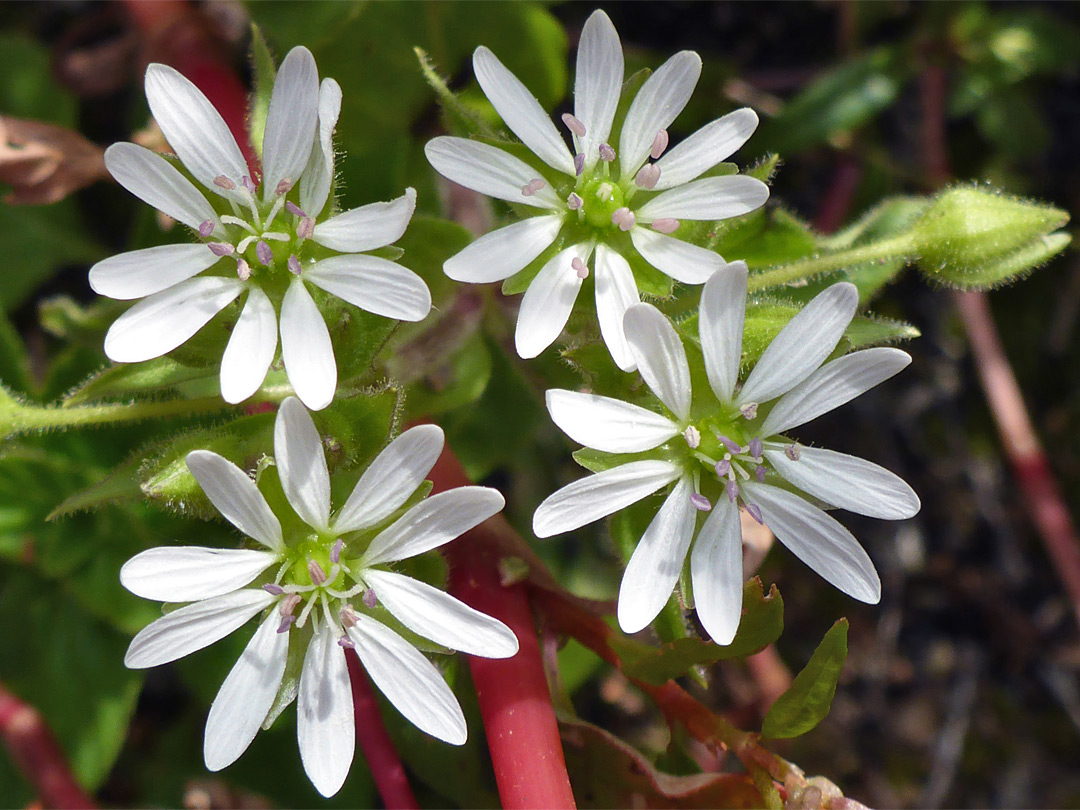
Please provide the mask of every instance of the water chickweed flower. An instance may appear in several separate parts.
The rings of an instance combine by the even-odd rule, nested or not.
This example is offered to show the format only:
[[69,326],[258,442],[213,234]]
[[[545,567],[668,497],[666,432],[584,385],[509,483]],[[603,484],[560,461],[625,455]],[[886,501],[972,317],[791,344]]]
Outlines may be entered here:
[[[329,405],[337,386],[337,369],[329,332],[309,285],[376,315],[407,321],[421,321],[431,309],[430,291],[419,276],[394,262],[363,253],[392,244],[403,235],[415,208],[415,191],[409,188],[401,198],[337,213],[331,197],[334,175],[333,133],[341,107],[341,88],[332,78],[319,82],[315,60],[306,48],[296,47],[283,60],[271,96],[262,145],[261,179],[255,175],[219,113],[191,82],[169,66],[150,64],[144,84],[150,109],[187,175],[165,157],[133,143],[114,144],[104,154],[108,171],[129,192],[190,228],[197,241],[133,251],[98,262],[89,273],[94,291],[119,300],[143,299],[114,322],[105,339],[105,353],[116,362],[138,362],[161,356],[182,345],[231,302],[246,296],[221,360],[220,380],[223,399],[239,403],[258,391],[276,354],[280,330],[282,359],[291,386],[308,407],[317,410]],[[189,176],[211,193],[200,191]]]
[[[388,623],[448,648],[495,659],[515,655],[519,642],[509,628],[429,584],[392,570],[392,565],[441,546],[500,511],[505,502],[498,491],[484,487],[460,487],[408,504],[443,450],[444,436],[436,425],[417,426],[401,434],[374,459],[336,515],[331,514],[330,479],[320,437],[308,412],[296,397],[281,404],[275,427],[275,461],[284,495],[296,516],[275,515],[256,483],[245,472],[212,451],[193,451],[186,463],[208,498],[227,520],[257,544],[257,548],[160,547],[141,552],[122,566],[121,581],[128,590],[145,598],[187,604],[166,614],[135,635],[124,661],[131,668],[151,667],[173,661],[210,645],[261,614],[258,628],[214,699],[205,728],[204,759],[214,772],[234,762],[248,747],[277,700],[292,645],[306,645],[296,698],[299,748],[305,770],[318,791],[327,797],[340,790],[354,755],[354,714],[345,655],[355,653],[374,683],[409,721],[437,738],[460,746],[467,738],[466,721],[457,700],[433,664]],[[303,526],[290,534],[283,526]]]
[[[904,481],[876,464],[842,453],[801,445],[787,432],[843,404],[901,371],[911,358],[896,348],[869,348],[826,362],[854,315],[859,298],[855,286],[841,282],[826,289],[796,314],[772,341],[741,385],[737,385],[741,358],[747,286],[746,264],[737,261],[716,273],[704,286],[699,312],[700,342],[709,388],[694,397],[686,349],[671,322],[651,304],[635,304],[625,315],[626,339],[642,378],[663,407],[662,412],[598,395],[556,389],[547,391],[547,407],[554,421],[572,440],[611,456],[611,467],[565,486],[546,499],[534,513],[533,528],[539,538],[572,530],[618,511],[672,484],[671,490],[634,551],[622,579],[617,609],[620,626],[629,633],[643,629],[656,617],[679,580],[688,550],[694,603],[704,629],[717,643],[730,644],[740,623],[742,590],[740,506],[754,519],[767,525],[785,546],[831,584],[862,602],[875,603],[880,599],[880,581],[871,560],[849,531],[812,501],[882,519],[905,519],[919,512],[919,498]],[[618,454],[636,454],[633,460],[620,463]]]
[[757,116],[751,109],[740,109],[706,125],[670,150],[668,128],[685,107],[699,79],[702,63],[698,54],[685,50],[670,58],[642,84],[622,121],[614,121],[623,87],[624,61],[619,36],[607,15],[599,9],[590,16],[582,31],[577,58],[573,113],[561,117],[573,145],[573,154],[540,103],[488,48],[480,47],[474,53],[473,66],[479,84],[509,129],[540,159],[535,166],[492,144],[456,137],[436,137],[424,148],[431,165],[449,180],[490,196],[537,210],[537,214],[482,236],[444,264],[446,274],[456,280],[475,283],[503,280],[522,270],[555,244],[560,247],[530,283],[522,299],[515,336],[518,354],[532,359],[554,342],[565,326],[583,284],[592,276],[600,330],[614,361],[624,370],[634,370],[634,359],[623,334],[622,321],[625,311],[640,300],[632,263],[638,257],[680,283],[701,284],[726,263],[719,254],[675,237],[682,220],[712,221],[743,215],[761,206],[769,196],[766,184],[744,175],[703,176],[742,146],[757,126]]

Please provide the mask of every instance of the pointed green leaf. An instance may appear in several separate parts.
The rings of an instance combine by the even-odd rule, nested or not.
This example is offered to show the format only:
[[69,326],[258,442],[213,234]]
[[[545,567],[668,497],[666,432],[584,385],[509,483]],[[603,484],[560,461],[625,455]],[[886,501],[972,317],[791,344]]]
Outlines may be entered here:
[[829,630],[803,670],[797,675],[789,689],[777,699],[765,716],[762,728],[763,735],[775,739],[789,738],[799,736],[814,728],[828,713],[834,696],[838,679],[847,655],[847,639],[848,623],[846,619],[841,619]]

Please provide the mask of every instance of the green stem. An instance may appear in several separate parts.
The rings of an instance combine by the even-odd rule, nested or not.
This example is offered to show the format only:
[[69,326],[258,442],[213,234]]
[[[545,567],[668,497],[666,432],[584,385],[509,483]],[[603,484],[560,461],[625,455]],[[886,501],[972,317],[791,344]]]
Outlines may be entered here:
[[784,265],[773,266],[751,273],[748,285],[749,291],[755,291],[808,279],[817,275],[871,262],[900,258],[913,258],[915,241],[912,235],[904,234],[893,238],[822,255],[813,256]]

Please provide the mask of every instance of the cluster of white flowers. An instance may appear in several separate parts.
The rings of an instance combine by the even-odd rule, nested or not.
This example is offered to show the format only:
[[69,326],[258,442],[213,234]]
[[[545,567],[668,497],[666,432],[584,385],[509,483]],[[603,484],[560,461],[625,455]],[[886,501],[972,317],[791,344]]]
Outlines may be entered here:
[[[138,633],[125,657],[128,667],[155,667],[209,646],[260,615],[259,626],[217,695],[207,720],[204,751],[207,768],[220,770],[241,756],[276,705],[297,700],[300,757],[315,787],[327,797],[341,788],[354,755],[354,720],[346,658],[351,649],[392,704],[419,729],[458,745],[468,734],[460,707],[435,666],[392,626],[453,650],[494,658],[513,656],[519,644],[509,628],[430,585],[391,570],[392,565],[438,548],[498,512],[505,502],[496,490],[468,486],[417,500],[416,495],[443,448],[443,432],[431,424],[407,429],[377,456],[336,514],[321,439],[308,410],[327,407],[336,393],[337,370],[329,332],[308,284],[369,312],[401,320],[422,320],[432,303],[421,277],[387,259],[362,254],[398,241],[413,215],[416,193],[340,213],[333,211],[333,136],[343,95],[332,78],[320,82],[311,52],[297,47],[286,56],[274,84],[262,145],[261,184],[221,117],[194,85],[170,67],[151,65],[145,77],[149,106],[187,175],[165,157],[133,144],[115,144],[106,153],[107,168],[126,189],[195,232],[194,242],[133,251],[97,263],[89,275],[95,291],[120,300],[142,299],[113,323],[104,342],[107,356],[122,363],[153,359],[177,348],[241,295],[247,295],[221,360],[222,398],[236,404],[259,392],[279,349],[295,397],[283,400],[274,427],[274,464],[292,514],[283,522],[247,473],[212,451],[191,452],[186,465],[214,506],[252,542],[241,548],[161,547],[137,555],[122,568],[121,582],[139,597],[184,604]],[[744,143],[758,124],[751,110],[739,110],[709,124],[668,151],[668,128],[688,102],[702,65],[693,52],[679,52],[642,83],[621,123],[615,120],[625,70],[619,37],[607,16],[599,10],[586,21],[578,53],[573,115],[563,115],[574,153],[535,99],[486,47],[477,49],[473,62],[478,82],[507,125],[540,160],[535,165],[482,141],[440,136],[426,145],[429,162],[451,181],[539,212],[480,238],[444,264],[450,278],[477,283],[506,279],[553,250],[523,295],[515,341],[521,357],[535,357],[560,336],[591,266],[600,332],[618,367],[639,373],[661,406],[651,409],[586,392],[547,391],[550,416],[573,440],[608,455],[609,466],[552,494],[533,515],[538,538],[570,531],[672,487],[627,565],[619,595],[618,620],[625,631],[640,631],[656,617],[678,581],[688,552],[697,613],[711,638],[730,643],[740,623],[742,584],[740,506],[828,581],[859,600],[877,602],[881,587],[872,562],[851,534],[815,502],[882,518],[908,518],[920,509],[915,492],[892,473],[859,458],[800,445],[786,432],[848,401],[901,370],[911,359],[896,348],[867,349],[827,362],[855,313],[858,295],[850,283],[830,286],[790,320],[739,385],[747,285],[747,266],[678,238],[681,220],[714,220],[746,214],[766,202],[769,189],[753,177],[709,172]],[[698,326],[709,390],[692,391],[686,349],[668,318],[640,299],[633,266],[640,259],[683,284],[702,285]],[[298,685],[284,682],[288,661],[303,659]]]

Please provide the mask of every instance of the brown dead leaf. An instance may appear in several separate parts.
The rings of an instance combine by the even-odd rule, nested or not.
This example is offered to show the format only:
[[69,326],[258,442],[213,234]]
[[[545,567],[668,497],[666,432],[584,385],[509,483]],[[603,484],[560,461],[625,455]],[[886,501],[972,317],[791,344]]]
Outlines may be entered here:
[[15,205],[40,205],[58,202],[77,190],[108,176],[103,159],[104,150],[73,130],[40,121],[0,116],[0,182],[13,188],[4,198],[5,203]]

